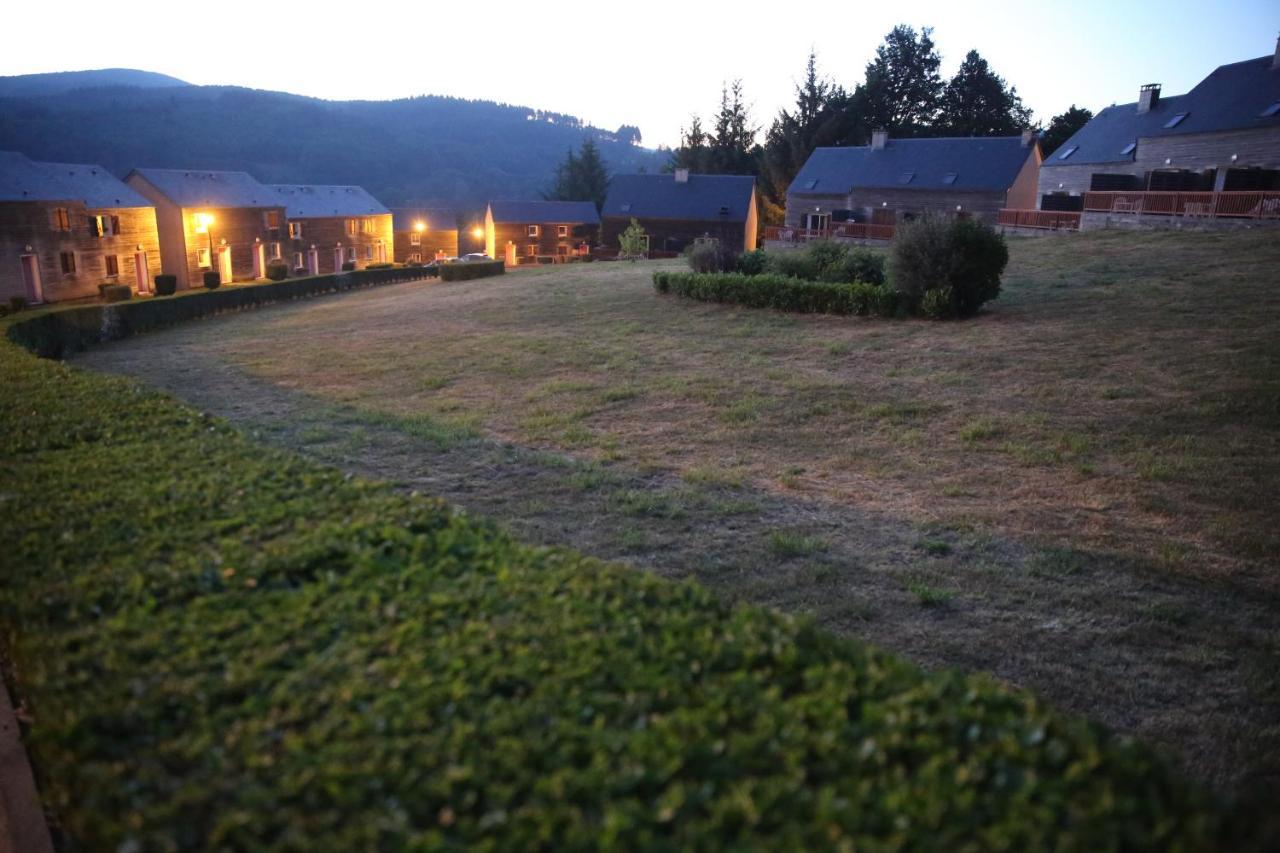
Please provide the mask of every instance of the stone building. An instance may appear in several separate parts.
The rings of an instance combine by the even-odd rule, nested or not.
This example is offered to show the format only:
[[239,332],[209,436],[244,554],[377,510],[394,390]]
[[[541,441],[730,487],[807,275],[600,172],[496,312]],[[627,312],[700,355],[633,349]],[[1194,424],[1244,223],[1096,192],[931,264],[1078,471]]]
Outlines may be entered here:
[[620,235],[634,218],[645,228],[651,252],[678,252],[698,238],[713,237],[735,252],[756,248],[758,225],[755,179],[751,176],[689,174],[687,169],[677,169],[674,174],[646,174],[613,176],[602,214],[601,245],[607,249],[618,249]]

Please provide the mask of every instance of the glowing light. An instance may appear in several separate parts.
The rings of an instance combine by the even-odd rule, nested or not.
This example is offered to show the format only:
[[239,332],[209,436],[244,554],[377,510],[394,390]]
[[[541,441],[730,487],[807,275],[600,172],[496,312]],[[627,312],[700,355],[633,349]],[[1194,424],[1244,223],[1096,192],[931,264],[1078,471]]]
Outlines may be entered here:
[[197,213],[194,217],[196,233],[208,233],[209,227],[214,223],[214,219],[213,215],[205,213]]
[[414,230],[420,233],[424,231],[426,227],[424,222],[420,221],[416,221],[414,225]]
[[484,236],[484,230],[479,227],[475,227],[472,231],[472,236],[478,239]]

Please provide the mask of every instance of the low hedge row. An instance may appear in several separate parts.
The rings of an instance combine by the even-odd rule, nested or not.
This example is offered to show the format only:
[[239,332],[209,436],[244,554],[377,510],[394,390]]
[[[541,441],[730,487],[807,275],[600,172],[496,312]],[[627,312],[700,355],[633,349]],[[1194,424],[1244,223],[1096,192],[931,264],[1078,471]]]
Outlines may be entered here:
[[658,292],[704,301],[741,304],[748,307],[769,308],[796,312],[856,315],[897,316],[900,309],[898,294],[891,286],[860,283],[831,283],[808,281],[775,274],[705,273],[658,271],[653,274],[654,286]]
[[[674,584],[562,550],[530,548],[433,500],[402,494],[255,444],[234,428],[128,380],[47,362],[0,341],[0,474],[7,511],[0,513],[0,626],[18,698],[34,720],[25,733],[44,797],[71,849],[575,849],[605,847],[681,849],[1207,849],[1231,844],[1232,821],[1147,749],[982,677],[921,669],[762,608],[725,605],[694,584]],[[37,340],[17,322],[10,337]]]
[[491,261],[467,261],[443,264],[438,267],[440,280],[448,282],[468,280],[491,276],[500,275],[505,272],[505,263],[499,259]]
[[204,316],[256,307],[269,303],[425,278],[422,272],[404,268],[393,268],[317,276],[210,290],[189,290],[172,297],[130,301],[124,303],[87,305],[51,310],[34,316],[23,323],[10,325],[7,331],[9,339],[41,356],[60,358],[67,352],[82,350],[97,343],[122,338]]

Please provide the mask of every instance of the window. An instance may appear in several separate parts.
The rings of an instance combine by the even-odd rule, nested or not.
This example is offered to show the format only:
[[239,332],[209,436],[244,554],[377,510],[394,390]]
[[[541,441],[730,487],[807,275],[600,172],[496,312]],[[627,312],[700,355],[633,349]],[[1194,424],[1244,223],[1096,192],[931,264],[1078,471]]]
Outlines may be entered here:
[[557,225],[557,237],[569,237],[569,225]]
[[373,246],[369,245],[365,245],[365,260],[372,260],[374,255]]
[[622,204],[620,208],[622,212],[630,212],[632,208],[632,204],[629,202]]
[[421,255],[418,253],[410,253],[407,258],[408,262],[413,263],[421,263]]
[[289,221],[289,235],[291,239],[301,239],[303,236],[303,223],[298,221]]
[[100,237],[116,235],[120,233],[120,221],[118,216],[112,215],[97,215],[89,217],[90,228],[94,235]]
[[526,255],[530,257],[535,257],[538,253],[538,246],[535,244],[531,244],[526,247]]
[[200,268],[211,268],[210,250],[207,248],[197,248],[197,266]]
[[272,259],[278,260],[282,258],[281,244],[278,242],[271,242],[271,255]]
[[538,225],[528,225],[527,228],[527,236],[535,238],[539,237],[540,229]]
[[74,275],[76,272],[76,264],[74,252],[61,252],[60,259],[61,270],[64,275]]
[[350,247],[346,250],[347,252],[347,260],[350,262],[355,262],[357,259],[357,252],[355,247]]
[[294,269],[300,269],[304,267],[304,256],[302,252],[295,252],[294,257]]
[[569,254],[570,250],[569,246],[565,244],[561,244],[557,246],[557,254],[561,256],[565,256]]
[[1260,115],[1262,117],[1274,117],[1280,114],[1280,101],[1276,101],[1264,110]]
[[353,219],[348,219],[346,222],[346,228],[348,236],[355,236],[357,233],[357,220]]
[[818,179],[810,179],[805,182],[804,189],[811,190],[815,189],[818,184]]
[[415,246],[421,246],[421,235],[418,231],[414,231],[410,233],[410,245]]
[[1066,147],[1058,156],[1058,160],[1065,160],[1067,159],[1078,150],[1078,146],[1073,146]]
[[912,182],[916,174],[912,171],[902,172],[899,181],[902,184],[908,184]]
[[68,208],[56,208],[52,211],[53,223],[53,229],[56,231],[70,231],[70,220]]
[[105,261],[105,274],[109,277],[115,277],[119,275],[118,255],[106,255],[104,259]]
[[1120,153],[1123,155],[1128,155],[1133,153],[1136,149],[1136,141],[1131,142],[1124,147]]
[[269,230],[278,231],[280,227],[280,212],[277,210],[269,210],[264,212],[264,225]]
[[1190,114],[1185,112],[1184,112],[1173,115],[1165,124],[1163,128],[1168,129],[1176,127]]
[[946,185],[954,185],[958,177],[958,173],[954,172],[947,172],[942,179],[942,183]]
[[374,219],[369,218],[361,220],[361,229],[363,234],[373,234],[376,232]]

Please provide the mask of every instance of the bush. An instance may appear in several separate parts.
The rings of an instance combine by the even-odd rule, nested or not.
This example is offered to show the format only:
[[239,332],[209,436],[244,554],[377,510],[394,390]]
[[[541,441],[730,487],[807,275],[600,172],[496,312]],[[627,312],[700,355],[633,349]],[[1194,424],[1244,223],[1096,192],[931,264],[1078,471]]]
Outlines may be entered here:
[[439,266],[439,273],[441,281],[462,281],[504,274],[505,270],[505,263],[499,259],[491,261],[467,261],[445,264]]
[[710,274],[657,271],[653,275],[654,287],[660,292],[703,301],[732,303],[752,307],[807,313],[894,316],[897,311],[896,293],[886,285],[873,285],[859,282],[843,283],[812,282],[769,273],[752,276],[739,273]]
[[685,249],[683,253],[691,270],[698,273],[728,272],[737,271],[738,257],[737,253],[722,246],[718,240],[706,240],[693,243]]
[[133,291],[128,285],[120,284],[108,284],[101,288],[103,301],[110,303],[120,302],[130,300],[133,295]]
[[217,270],[210,270],[203,273],[203,285],[206,289],[213,290],[217,289],[222,284],[220,274]]
[[919,313],[927,318],[941,320],[954,318],[956,314],[956,308],[954,300],[954,294],[951,287],[934,288],[926,291],[921,300],[919,308]]
[[12,313],[17,313],[25,310],[28,306],[28,300],[22,296],[11,296],[8,301],[9,311]]
[[177,279],[176,275],[168,274],[157,274],[154,279],[154,291],[157,296],[166,296],[173,295],[176,291]]
[[1008,261],[1008,250],[1003,238],[990,227],[972,220],[953,220],[931,216],[900,226],[892,247],[892,283],[913,309],[922,309],[922,301],[930,290],[951,291],[952,315],[963,317],[976,313],[984,302],[998,298],[1001,276]]
[[289,277],[289,270],[288,265],[280,261],[273,261],[266,264],[265,274],[266,278],[272,281],[282,281]]
[[[1240,849],[1246,822],[1220,810],[1151,751],[985,677],[922,669],[789,616],[721,601],[704,589],[554,549],[529,547],[432,499],[402,494],[253,442],[245,433],[130,380],[45,362],[0,343],[0,468],[13,512],[0,513],[0,616],[13,688],[36,718],[23,737],[67,849],[585,849],[604,845],[645,849],[981,849]],[[216,303],[221,297],[299,286],[315,279],[95,308],[97,312]]]
[[366,269],[374,270],[385,269],[390,269],[394,267],[394,263],[384,262],[379,262],[366,265]]
[[766,267],[770,272],[812,281],[847,282],[859,281],[878,285],[886,282],[884,253],[862,247],[824,240],[812,242],[800,250],[777,252],[767,258]]
[[344,261],[341,266],[341,271],[347,272],[356,270],[356,264],[352,261]]
[[757,249],[745,252],[739,256],[738,261],[737,271],[746,275],[759,275],[765,271],[768,260],[764,249]]
[[309,275],[309,270],[305,267],[296,267],[294,272],[295,277],[303,277]]

